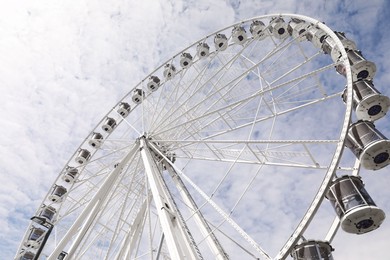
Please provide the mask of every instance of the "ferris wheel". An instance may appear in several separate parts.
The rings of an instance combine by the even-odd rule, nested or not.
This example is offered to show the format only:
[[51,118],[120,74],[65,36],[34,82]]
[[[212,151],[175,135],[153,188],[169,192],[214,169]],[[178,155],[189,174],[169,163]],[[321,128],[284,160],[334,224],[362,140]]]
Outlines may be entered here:
[[[14,259],[287,259],[332,259],[332,241],[340,226],[345,232],[361,234],[377,229],[385,218],[385,213],[378,207],[365,189],[359,174],[360,166],[375,171],[389,164],[390,143],[372,123],[384,116],[390,104],[390,100],[374,87],[375,63],[366,60],[353,41],[340,32],[335,32],[321,22],[309,17],[290,14],[260,16],[237,23],[210,34],[181,51],[152,72],[126,94],[97,124],[65,165],[32,218]],[[320,208],[326,205],[333,206],[332,221],[324,225],[327,231],[323,237],[312,237],[310,231]]]

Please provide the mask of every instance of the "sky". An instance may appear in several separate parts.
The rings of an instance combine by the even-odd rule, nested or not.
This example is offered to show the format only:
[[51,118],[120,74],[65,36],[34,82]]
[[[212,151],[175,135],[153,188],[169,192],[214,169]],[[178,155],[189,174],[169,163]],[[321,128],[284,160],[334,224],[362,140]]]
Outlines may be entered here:
[[[0,95],[3,99],[0,105],[2,124],[0,132],[0,181],[3,185],[0,189],[0,259],[12,259],[31,217],[69,157],[101,118],[124,94],[164,61],[200,38],[230,24],[252,17],[275,13],[296,13],[316,18],[337,31],[344,31],[348,37],[354,40],[367,59],[376,62],[377,72],[374,82],[376,87],[384,94],[390,96],[390,91],[387,87],[390,77],[390,51],[388,47],[390,36],[386,32],[390,18],[390,5],[386,0],[312,1],[259,0],[253,1],[179,1],[131,1],[115,0],[111,1],[91,0],[52,1],[46,0],[29,1],[25,0],[15,1],[3,0],[0,16]],[[335,259],[384,259],[388,257],[387,248],[390,225],[386,219],[381,228],[373,232],[358,236],[339,232],[333,242]],[[378,205],[389,215],[390,211],[389,190],[390,179],[388,168],[375,172],[362,172],[367,189]],[[383,134],[390,136],[388,116],[376,124]]]

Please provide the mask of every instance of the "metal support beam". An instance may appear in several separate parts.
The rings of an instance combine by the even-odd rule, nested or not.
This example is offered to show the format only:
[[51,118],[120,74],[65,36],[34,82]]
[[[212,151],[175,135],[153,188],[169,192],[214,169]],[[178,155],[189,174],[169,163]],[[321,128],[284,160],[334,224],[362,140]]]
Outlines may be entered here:
[[159,260],[160,256],[163,243],[164,239],[164,233],[163,233],[160,239],[160,241],[159,246],[157,251],[156,260]]
[[214,255],[215,259],[220,260],[224,260],[229,259],[228,254],[224,250],[201,212],[197,206],[196,202],[193,199],[182,180],[180,177],[170,165],[168,165],[167,168],[176,186],[179,191],[184,202],[190,209],[194,219],[197,224],[209,247]]
[[209,205],[213,207],[224,219],[226,221],[252,246],[264,259],[271,259],[271,258],[256,242],[231,218],[229,214],[225,213],[213,200],[194,183],[179,169],[173,164],[171,164],[171,167],[175,169],[175,171],[189,183],[206,201]]
[[124,240],[122,245],[120,251],[115,259],[119,260],[122,259],[129,259],[132,254],[134,249],[135,249],[135,243],[138,241],[137,236],[139,236],[142,230],[146,217],[146,211],[147,207],[148,199],[145,199],[132,224],[130,229],[126,236],[126,239]]
[[81,241],[84,237],[90,226],[101,208],[100,207],[105,201],[109,194],[109,192],[113,186],[116,180],[122,171],[125,166],[133,157],[138,148],[136,144],[133,148],[124,158],[118,165],[108,176],[104,182],[94,196],[87,205],[61,240],[55,249],[47,259],[48,260],[56,260],[58,256],[64,249],[67,244],[72,240],[73,236],[77,235],[77,236],[72,245],[67,256],[68,259],[72,259],[73,255]]
[[156,207],[160,222],[164,235],[164,239],[167,245],[171,259],[175,260],[194,259],[200,259],[187,233],[182,226],[178,219],[179,217],[177,213],[173,210],[174,206],[170,194],[165,185],[160,172],[155,162],[144,137],[140,137],[140,151],[144,163],[145,173],[147,176],[149,184],[153,197],[154,202]]

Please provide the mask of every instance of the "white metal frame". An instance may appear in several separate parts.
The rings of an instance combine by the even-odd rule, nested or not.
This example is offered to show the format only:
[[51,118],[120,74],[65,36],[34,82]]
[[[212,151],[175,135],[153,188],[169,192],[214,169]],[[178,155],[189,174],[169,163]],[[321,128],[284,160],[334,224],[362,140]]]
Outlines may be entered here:
[[[330,28],[317,20],[304,16],[292,14],[280,14],[280,16],[297,18],[319,27],[334,39],[342,55],[340,62],[346,67],[347,101],[345,115],[340,121],[342,125],[339,138],[332,140],[217,140],[216,138],[230,132],[239,130],[246,127],[251,127],[250,134],[252,134],[255,124],[275,118],[335,97],[338,93],[284,110],[276,110],[275,103],[269,104],[263,98],[254,113],[257,115],[260,106],[268,108],[272,114],[209,136],[199,139],[190,130],[197,127],[196,133],[215,123],[217,119],[198,127],[196,122],[205,119],[212,114],[219,114],[221,118],[229,118],[229,113],[247,102],[291,83],[292,81],[277,84],[278,79],[289,75],[299,67],[293,68],[272,82],[260,83],[261,89],[246,98],[215,109],[212,103],[204,114],[195,118],[191,118],[191,111],[185,108],[186,100],[173,111],[149,111],[145,104],[152,93],[148,93],[137,106],[141,112],[137,117],[142,129],[123,117],[118,117],[118,126],[121,121],[139,136],[137,143],[129,150],[127,146],[111,153],[121,152],[125,153],[120,163],[107,176],[102,184],[95,184],[88,179],[81,183],[77,183],[71,188],[88,184],[96,192],[88,202],[78,201],[78,205],[85,208],[61,239],[48,259],[53,260],[62,252],[69,242],[74,241],[67,250],[68,254],[67,259],[71,259],[88,230],[109,198],[110,192],[116,184],[123,170],[129,162],[142,161],[142,166],[136,166],[136,170],[144,169],[150,194],[140,202],[139,209],[115,259],[128,258],[140,246],[136,241],[142,230],[142,226],[147,225],[152,200],[156,209],[163,233],[158,250],[157,259],[165,242],[172,259],[203,259],[201,254],[182,218],[162,175],[161,162],[155,159],[151,151],[160,155],[183,201],[188,205],[199,228],[216,259],[229,259],[228,255],[192,197],[183,182],[189,183],[255,250],[262,258],[271,259],[264,249],[249,235],[181,170],[174,165],[155,143],[175,143],[177,149],[202,144],[214,153],[214,157],[187,155],[192,159],[239,164],[258,164],[263,165],[327,170],[320,187],[305,215],[289,239],[281,248],[275,259],[285,259],[294,245],[299,241],[316,213],[335,174],[343,151],[345,139],[349,126],[352,108],[352,77],[347,55],[341,42]],[[273,156],[271,151],[263,152],[255,151],[254,146],[263,144],[294,145],[303,145],[313,164],[300,164],[293,161],[273,162],[268,159]],[[307,144],[332,144],[336,146],[331,163],[327,165],[318,165]],[[231,90],[263,61],[274,55],[282,57],[291,42],[287,42],[259,62],[245,68],[237,78],[221,86],[219,80],[214,85]],[[152,133],[158,129],[161,135],[175,131],[175,127],[187,132],[186,138],[175,139],[177,135],[171,134],[172,139],[155,137],[154,142],[149,141],[147,134]],[[243,50],[239,51],[219,70],[215,72],[215,76],[223,77],[235,60],[242,58]],[[194,78],[192,96],[202,89],[201,81],[206,71],[198,71],[198,76]],[[339,225],[336,218],[326,238],[330,242],[333,238]],[[216,33],[256,19],[268,19],[276,15],[266,15],[258,18],[252,18],[222,29]],[[179,89],[190,87],[181,85],[180,81],[172,83],[172,96],[178,93]],[[245,149],[251,150],[253,160],[239,158]],[[176,55],[146,77],[146,79],[163,69],[163,65],[172,63]],[[217,33],[209,35],[180,52],[189,51],[191,47],[205,41]],[[206,96],[220,95],[222,100],[230,99],[228,95],[217,91]],[[101,167],[105,170],[108,166],[103,160],[112,154],[108,153],[101,157]],[[148,125],[145,118],[148,113],[152,121],[159,122],[153,126]],[[233,144],[244,144],[244,148],[238,149],[228,148]],[[112,110],[107,114],[92,132],[99,128],[104,119],[116,111]],[[160,95],[156,102],[160,103],[162,99],[171,100],[172,97]],[[355,170],[353,174],[358,174],[359,165],[352,168],[347,168],[343,170]],[[118,104],[131,97],[132,89]],[[197,109],[204,101],[200,100],[191,109]],[[214,148],[216,144],[227,147],[223,149]],[[297,81],[306,78],[309,74],[293,80]],[[331,64],[320,69],[326,70],[335,64]],[[88,136],[80,146],[84,147],[88,140]],[[218,51],[209,54],[217,57]],[[142,87],[144,83],[142,82],[134,88]],[[97,175],[105,175],[101,169]],[[185,122],[180,121],[184,117],[189,119]],[[228,153],[233,154],[232,158],[227,158]],[[211,80],[202,83],[204,87]],[[187,92],[183,91],[180,95],[185,96]],[[188,73],[184,69],[178,73]],[[109,138],[111,134],[106,134],[105,139]],[[147,128],[150,132],[142,134]],[[61,179],[61,173],[55,183]],[[20,244],[19,252],[24,245]],[[79,171],[85,170],[82,166]],[[229,125],[228,119],[225,124]],[[196,62],[191,66],[196,66]]]

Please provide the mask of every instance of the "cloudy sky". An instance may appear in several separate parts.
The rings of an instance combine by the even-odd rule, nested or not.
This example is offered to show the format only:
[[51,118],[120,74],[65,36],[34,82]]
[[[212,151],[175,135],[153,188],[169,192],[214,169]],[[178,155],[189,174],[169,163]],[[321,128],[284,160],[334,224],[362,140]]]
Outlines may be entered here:
[[[390,21],[390,6],[386,0],[313,1],[278,0],[232,1],[189,1],[173,0],[169,1],[81,0],[60,1],[46,0],[29,1],[25,0],[14,1],[4,0],[0,12],[0,91],[2,99],[0,110],[2,125],[0,132],[0,181],[2,185],[0,189],[0,259],[12,259],[31,217],[67,160],[96,123],[125,93],[165,60],[203,36],[240,20],[271,13],[296,13],[310,16],[324,22],[334,30],[343,31],[357,43],[367,59],[374,61],[377,67],[377,74],[374,81],[376,87],[384,94],[390,95],[388,84],[390,80],[390,51],[388,44],[390,37],[387,31]],[[387,250],[390,225],[387,219],[380,229],[363,236],[350,235],[339,231],[333,243],[335,259],[384,259],[388,257]],[[365,183],[376,203],[390,216],[390,203],[388,187],[390,183],[389,169],[376,172],[363,172]],[[380,120],[377,125],[385,135],[390,136],[389,118]]]

